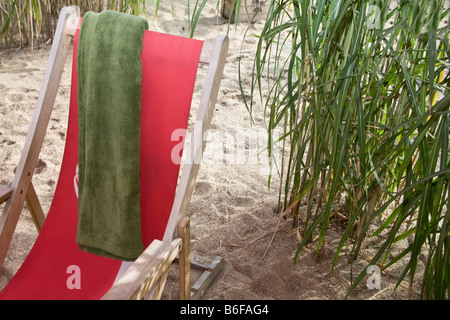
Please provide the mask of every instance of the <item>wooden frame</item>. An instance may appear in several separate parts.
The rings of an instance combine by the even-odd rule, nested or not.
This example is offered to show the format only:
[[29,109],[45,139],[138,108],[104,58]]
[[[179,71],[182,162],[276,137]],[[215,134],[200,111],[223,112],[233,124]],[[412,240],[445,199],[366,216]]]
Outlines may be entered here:
[[[180,259],[180,298],[190,299],[190,285],[189,220],[186,216],[188,204],[192,195],[205,143],[203,137],[210,124],[216,101],[228,49],[228,37],[219,35],[213,43],[205,43],[201,55],[200,62],[209,64],[206,81],[199,107],[196,123],[201,123],[201,129],[194,132],[188,152],[196,162],[184,164],[183,171],[165,233],[162,241],[154,240],[105,295],[103,299],[125,299],[160,298],[170,266],[179,253]],[[31,182],[50,118],[71,40],[75,34],[78,19],[74,8],[64,6],[61,10],[46,70],[27,138],[15,174],[13,182],[7,186],[0,186],[0,204],[6,202],[0,221],[0,268],[5,257],[25,201],[27,201],[36,226],[40,230],[45,218]]]

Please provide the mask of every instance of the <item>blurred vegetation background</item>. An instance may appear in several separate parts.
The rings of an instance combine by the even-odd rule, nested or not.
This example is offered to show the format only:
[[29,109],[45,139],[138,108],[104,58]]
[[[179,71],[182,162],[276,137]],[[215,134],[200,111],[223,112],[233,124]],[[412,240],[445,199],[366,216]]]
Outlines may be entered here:
[[0,0],[0,48],[6,48],[32,46],[39,46],[39,43],[51,41],[56,25],[60,9],[65,6],[77,6],[80,10],[81,16],[87,11],[92,11],[99,12],[106,9],[124,12],[136,15],[140,15],[145,13],[145,7],[147,2],[159,4],[159,0],[150,1],[136,0]]

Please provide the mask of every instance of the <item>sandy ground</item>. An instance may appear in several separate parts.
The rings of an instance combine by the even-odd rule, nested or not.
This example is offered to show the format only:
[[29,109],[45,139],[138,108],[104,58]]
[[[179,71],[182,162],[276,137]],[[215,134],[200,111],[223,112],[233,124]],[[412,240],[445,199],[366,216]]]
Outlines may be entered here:
[[[190,205],[192,253],[199,259],[210,261],[217,255],[225,259],[224,269],[205,295],[205,299],[342,299],[350,285],[352,268],[344,250],[331,278],[329,271],[334,254],[333,249],[339,240],[338,231],[343,227],[332,223],[326,239],[326,251],[316,260],[314,244],[302,251],[296,264],[292,261],[298,245],[296,233],[292,226],[292,218],[279,220],[276,212],[279,182],[274,176],[270,190],[268,186],[268,162],[263,151],[265,144],[264,116],[261,104],[257,100],[253,115],[255,120],[253,124],[242,100],[238,80],[238,64],[240,60],[244,89],[248,93],[257,38],[250,34],[260,31],[264,23],[256,22],[250,28],[244,41],[243,36],[249,25],[242,22],[232,26],[230,33],[230,47],[212,125],[213,130],[198,177],[196,188]],[[0,51],[0,183],[6,185],[12,181],[14,168],[19,159],[47,63],[50,45],[42,45],[32,53],[28,50]],[[45,212],[49,208],[58,177],[58,171],[64,146],[70,88],[71,58],[69,54],[46,137],[33,181]],[[0,290],[4,287],[21,265],[38,234],[25,207],[6,258],[0,272]],[[406,299],[408,283],[403,283],[394,292],[394,287],[402,268],[398,266],[381,275],[381,289],[369,289],[365,279],[351,295],[349,299]],[[187,10],[176,4],[173,9],[162,5],[156,22],[150,29],[182,36],[188,36]],[[209,1],[196,28],[196,38],[210,40],[227,31],[227,21],[217,14],[215,1]],[[178,299],[176,287],[177,275],[174,269],[169,276],[163,299]],[[362,256],[353,266],[353,275],[367,265],[367,261]],[[257,137],[257,143],[242,143],[242,137]],[[369,256],[371,248],[377,245],[375,240],[368,243],[364,249]],[[418,298],[419,284],[415,284],[412,298]],[[203,78],[207,68],[202,67],[199,71],[199,81]],[[243,151],[247,150],[252,157],[242,158]],[[197,92],[194,98],[194,107],[200,96]]]

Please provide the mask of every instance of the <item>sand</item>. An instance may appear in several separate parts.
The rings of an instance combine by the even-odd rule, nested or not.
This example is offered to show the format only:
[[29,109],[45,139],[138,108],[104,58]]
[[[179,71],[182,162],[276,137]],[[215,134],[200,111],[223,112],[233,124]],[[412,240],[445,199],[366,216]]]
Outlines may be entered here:
[[[220,255],[225,261],[224,269],[205,295],[203,299],[342,299],[349,288],[352,268],[344,249],[331,278],[329,272],[341,226],[337,223],[331,225],[326,238],[326,250],[316,259],[314,243],[301,252],[295,265],[293,258],[299,243],[290,217],[280,220],[276,211],[278,198],[278,178],[274,176],[269,189],[268,182],[269,163],[263,150],[265,146],[264,111],[261,102],[255,100],[252,123],[241,96],[238,78],[238,66],[240,61],[244,90],[248,95],[257,39],[251,34],[258,34],[264,23],[260,21],[251,25],[241,22],[233,26],[229,34],[230,46],[204,160],[200,168],[196,187],[190,205],[192,255],[207,262]],[[6,185],[13,180],[13,170],[19,159],[46,67],[50,48],[50,44],[42,45],[32,53],[29,49],[0,51],[0,176],[0,184]],[[44,211],[48,211],[56,184],[64,146],[70,88],[71,58],[69,54],[47,133],[33,180]],[[0,271],[0,290],[8,283],[23,262],[38,234],[26,207],[21,217],[4,263]],[[408,283],[403,284],[394,291],[394,286],[403,268],[399,267],[381,275],[380,289],[369,289],[365,279],[351,295],[349,299],[406,299]],[[152,30],[189,37],[186,7],[177,2],[173,8],[162,5],[155,24],[151,25]],[[198,23],[195,35],[197,39],[210,40],[227,32],[227,21],[218,14],[215,1],[209,1]],[[163,299],[178,299],[176,287],[177,275],[174,269],[169,276]],[[369,263],[361,256],[353,265],[354,274]],[[415,283],[412,298],[417,298],[420,287]],[[363,249],[369,255],[374,243],[368,243]],[[206,67],[199,69],[199,81],[204,78]],[[199,99],[198,89],[193,102],[193,109]],[[241,157],[246,149],[250,157]],[[190,129],[195,117],[191,115]],[[244,137],[254,137],[246,142]]]

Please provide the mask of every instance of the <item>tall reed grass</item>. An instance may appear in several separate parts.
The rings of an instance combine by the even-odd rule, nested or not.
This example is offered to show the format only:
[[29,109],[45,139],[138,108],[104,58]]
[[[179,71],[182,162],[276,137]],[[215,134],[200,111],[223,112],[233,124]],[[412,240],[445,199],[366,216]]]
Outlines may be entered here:
[[79,7],[81,15],[88,11],[92,11],[99,12],[106,9],[119,11],[137,15],[145,13],[145,3],[149,1],[137,0],[35,0],[0,0],[0,47],[4,47],[8,48],[20,46],[21,47],[38,45],[44,41],[48,41],[52,39],[59,13],[61,7],[74,5]]
[[[318,253],[324,246],[328,226],[337,215],[346,219],[332,265],[332,272],[345,244],[351,243],[351,262],[357,257],[365,240],[370,237],[378,237],[379,246],[368,265],[378,264],[384,270],[401,260],[405,266],[399,278],[399,283],[406,278],[411,283],[417,279],[418,264],[423,262],[425,267],[421,296],[428,299],[448,299],[450,290],[450,225],[448,209],[450,205],[450,117],[449,4],[443,0],[404,0],[400,1],[356,0],[271,0],[270,12],[259,38],[250,97],[245,104],[251,114],[255,98],[261,98],[268,119],[267,128],[270,133],[279,128],[283,133],[280,139],[269,134],[268,149],[281,148],[282,159],[273,159],[281,181],[279,199],[280,211],[290,210],[302,239],[296,254],[316,237]],[[367,267],[354,280],[349,293],[366,277]],[[397,253],[391,249],[402,240],[408,243]]]

